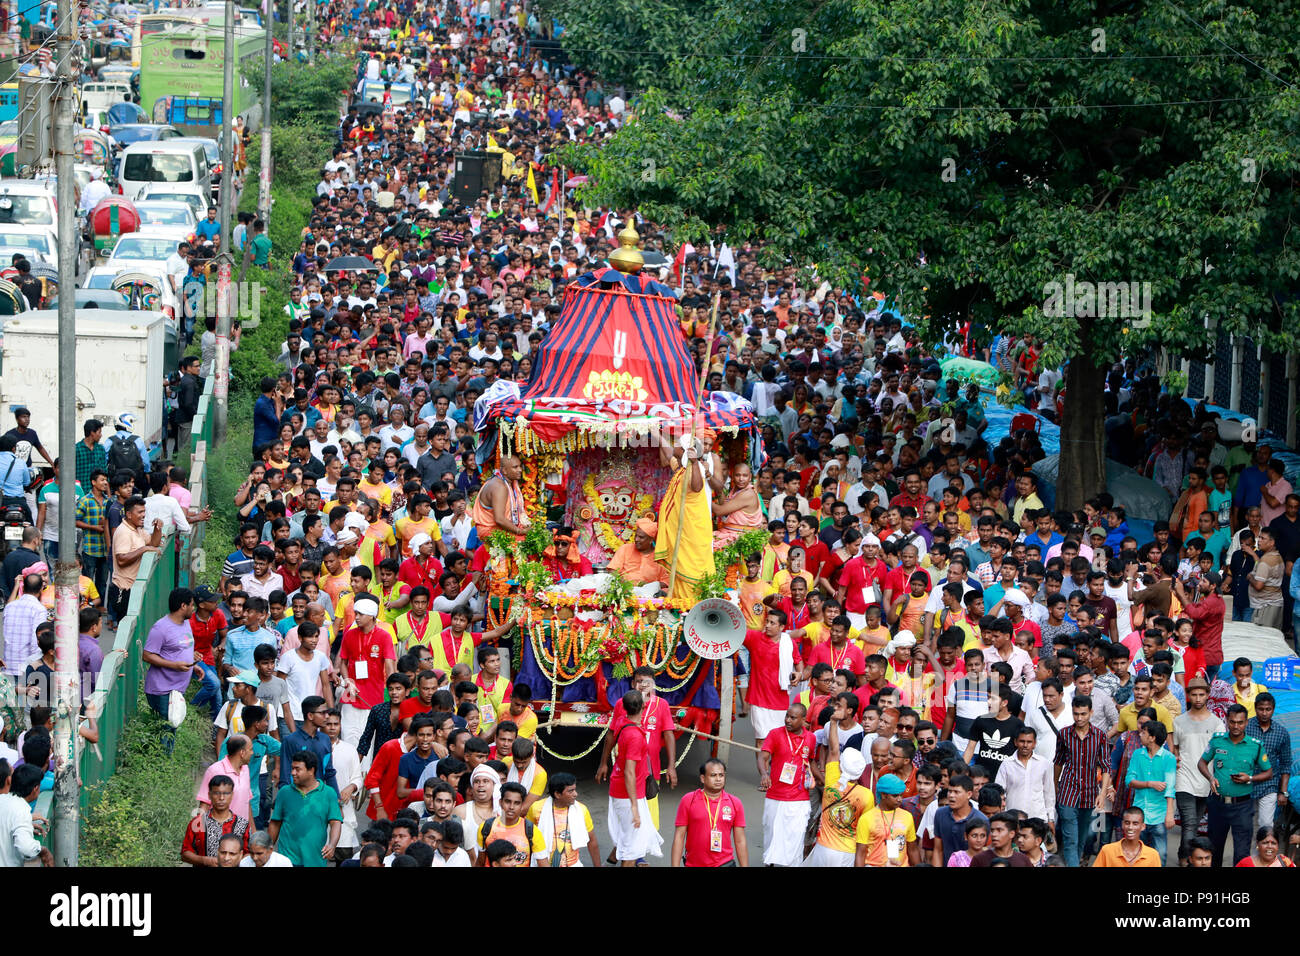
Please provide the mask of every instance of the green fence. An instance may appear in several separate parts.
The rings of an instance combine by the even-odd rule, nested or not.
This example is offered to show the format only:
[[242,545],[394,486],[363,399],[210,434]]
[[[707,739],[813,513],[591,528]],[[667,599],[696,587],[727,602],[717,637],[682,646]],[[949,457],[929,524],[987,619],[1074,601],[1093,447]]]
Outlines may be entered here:
[[[99,743],[82,745],[79,767],[80,785],[80,812],[84,816],[97,794],[117,770],[120,743],[125,725],[137,712],[144,666],[142,659],[143,645],[153,624],[168,612],[169,593],[177,586],[193,587],[195,571],[202,571],[204,523],[197,523],[190,535],[171,534],[158,554],[148,553],[143,557],[128,606],[128,612],[119,625],[111,651],[107,653],[96,683],[96,690],[87,703],[87,712],[98,717]],[[211,411],[213,380],[209,377],[193,423],[190,471],[191,506],[202,509],[207,503],[207,454],[212,438],[213,421]],[[55,820],[53,793],[41,792],[34,810],[51,822]],[[48,835],[40,841],[48,844]]]
[[143,557],[139,574],[131,595],[127,614],[120,623],[112,649],[106,656],[93,694],[88,703],[88,712],[98,714],[99,744],[84,748],[80,763],[81,809],[85,813],[96,789],[106,783],[117,767],[118,746],[125,723],[136,713],[144,666],[142,662],[143,645],[153,624],[168,611],[168,597],[176,585],[174,574],[174,547],[176,538],[172,535],[158,554],[148,553]]

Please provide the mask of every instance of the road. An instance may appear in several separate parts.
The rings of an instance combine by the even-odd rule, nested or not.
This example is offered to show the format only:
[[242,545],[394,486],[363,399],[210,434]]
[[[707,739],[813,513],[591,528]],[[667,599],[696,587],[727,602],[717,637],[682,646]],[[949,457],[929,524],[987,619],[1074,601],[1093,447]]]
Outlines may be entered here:
[[[757,789],[758,772],[755,753],[733,746],[728,762],[728,791],[743,802],[747,824],[745,832],[751,865],[761,865],[763,836],[762,831],[763,796]],[[663,838],[662,857],[646,860],[652,866],[668,866],[677,807],[683,797],[699,787],[699,767],[710,754],[711,741],[696,739],[680,764],[678,786],[674,789],[667,788],[666,777],[661,778],[659,832]],[[602,855],[608,857],[612,847],[608,825],[608,782],[596,783],[594,776],[600,751],[600,747],[575,765],[559,761],[543,752],[542,763],[550,774],[561,768],[578,776],[579,799],[590,808]],[[594,739],[594,731],[565,727],[562,732],[547,736],[547,743],[554,736],[554,748],[564,753],[578,753],[590,746]],[[748,718],[738,718],[734,724],[735,739],[748,743],[752,741],[752,730]],[[684,734],[679,741],[679,749],[689,737]],[[583,851],[584,866],[588,864]]]

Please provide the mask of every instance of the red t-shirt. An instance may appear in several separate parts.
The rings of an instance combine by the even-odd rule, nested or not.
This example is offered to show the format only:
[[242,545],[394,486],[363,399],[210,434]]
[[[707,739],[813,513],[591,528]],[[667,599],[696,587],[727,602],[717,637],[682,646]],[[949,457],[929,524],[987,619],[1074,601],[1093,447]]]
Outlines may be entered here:
[[874,583],[878,583],[883,593],[887,571],[887,567],[883,561],[876,561],[874,565],[868,566],[862,556],[858,555],[845,564],[840,575],[839,584],[846,589],[844,608],[847,613],[864,614],[868,605],[877,602],[868,600],[868,589]]
[[190,617],[189,622],[194,642],[195,651],[207,665],[215,666],[215,660],[213,648],[213,640],[219,631],[227,627],[227,622],[223,612],[217,608],[206,622],[199,620],[194,614]]
[[[665,733],[672,732],[673,720],[671,708],[663,698],[656,695],[652,704],[639,715],[637,723],[641,727],[645,739],[651,775],[657,777],[661,771],[663,738]],[[617,740],[623,726],[630,724],[621,700],[615,703],[611,717],[610,732]]]
[[1024,632],[1030,633],[1033,637],[1033,646],[1040,649],[1042,645],[1042,635],[1039,625],[1027,619],[1023,619],[1019,625],[1013,626],[1013,634],[1018,634]]
[[281,576],[283,584],[283,589],[287,595],[299,590],[301,586],[301,575],[282,565],[274,570]]
[[882,691],[893,690],[897,690],[897,686],[887,681],[882,688],[876,689],[867,684],[856,688],[852,691],[859,700],[859,716],[866,707],[870,705],[871,697]]
[[434,557],[429,558],[425,567],[413,557],[405,560],[401,563],[398,574],[399,580],[413,588],[417,586],[423,586],[429,588],[432,596],[437,596],[440,592],[438,580],[443,570],[441,563]]
[[[745,827],[744,807],[740,800],[723,790],[716,799],[711,799],[700,789],[686,796],[678,806],[674,826],[686,828],[685,853],[687,867],[718,867],[731,862],[735,856],[732,834],[734,827]],[[721,849],[715,852],[711,848],[711,832],[715,828],[721,834]]]
[[[748,630],[743,644],[750,652],[750,682],[747,700],[753,706],[784,711],[789,707],[789,691],[781,689],[779,677],[779,641],[769,638],[763,631]],[[793,662],[797,668],[802,662],[797,642],[793,642]]]
[[[806,729],[797,734],[790,734],[783,726],[770,732],[760,748],[771,754],[770,778],[771,782],[766,794],[767,799],[783,801],[808,801],[808,792],[805,786],[805,775],[809,758],[815,747],[815,736]],[[781,781],[784,775],[786,782]]]
[[408,718],[412,718],[421,714],[432,713],[433,707],[432,703],[426,704],[417,696],[404,699],[399,710],[399,720],[404,721]]
[[[357,699],[353,705],[369,709],[384,701],[386,678],[383,665],[384,660],[395,660],[395,642],[393,634],[385,627],[376,625],[369,634],[365,634],[358,625],[345,632],[338,655],[347,675],[357,685]],[[363,664],[366,672],[364,677],[358,677],[358,664]]]
[[[932,704],[930,720],[941,733],[946,717],[946,699],[947,693],[958,679],[966,675],[964,660],[959,656],[952,666],[945,671],[945,681],[942,689],[936,687]],[[932,663],[927,660],[923,669],[923,673],[936,673]]]
[[850,669],[855,675],[862,676],[865,672],[865,660],[862,650],[851,642],[847,642],[844,648],[837,650],[833,648],[830,641],[824,641],[816,645],[805,661],[810,668],[818,663],[828,663],[835,671],[841,668]]
[[818,539],[811,546],[801,545],[806,548],[805,559],[805,569],[813,575],[815,581],[819,576],[822,566],[830,557],[830,549]]
[[[609,793],[611,797],[619,799],[639,799],[645,797],[645,784],[650,772],[648,764],[647,749],[644,734],[638,729],[629,724],[625,724],[616,738],[614,764],[610,774]],[[623,765],[630,760],[635,762],[634,798],[629,794]]]

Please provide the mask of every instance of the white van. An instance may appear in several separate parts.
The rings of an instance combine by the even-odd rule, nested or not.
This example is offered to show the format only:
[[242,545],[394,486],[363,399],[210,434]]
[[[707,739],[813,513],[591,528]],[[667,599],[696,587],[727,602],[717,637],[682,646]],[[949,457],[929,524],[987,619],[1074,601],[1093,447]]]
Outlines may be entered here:
[[200,185],[206,195],[211,195],[211,172],[203,145],[197,142],[145,141],[129,145],[122,155],[119,179],[121,194],[134,201],[145,185],[158,183]]

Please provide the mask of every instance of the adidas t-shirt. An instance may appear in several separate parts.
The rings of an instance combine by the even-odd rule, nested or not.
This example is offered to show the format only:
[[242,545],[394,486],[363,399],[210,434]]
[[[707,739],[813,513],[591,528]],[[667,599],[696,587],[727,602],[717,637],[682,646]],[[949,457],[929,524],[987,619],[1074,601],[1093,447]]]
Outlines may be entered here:
[[975,743],[975,750],[971,761],[971,765],[980,764],[988,771],[990,778],[995,778],[1002,762],[1015,754],[1015,737],[1023,723],[1017,718],[1011,717],[1000,719],[990,716],[975,718],[972,724],[971,738]]

